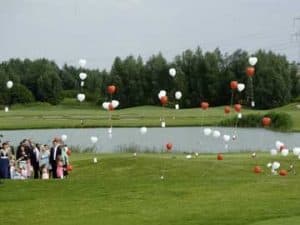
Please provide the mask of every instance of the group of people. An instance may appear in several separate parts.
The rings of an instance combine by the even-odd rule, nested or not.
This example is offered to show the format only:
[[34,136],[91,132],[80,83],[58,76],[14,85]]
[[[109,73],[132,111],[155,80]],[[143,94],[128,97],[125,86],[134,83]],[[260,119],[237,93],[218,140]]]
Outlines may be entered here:
[[56,179],[62,179],[68,175],[69,166],[69,155],[71,154],[71,150],[66,146],[60,138],[53,138],[52,145],[51,149],[48,145],[34,144],[30,139],[26,139],[22,140],[16,150],[16,152],[9,142],[3,142],[0,148],[0,178],[5,179],[26,179],[30,178],[39,179],[47,179],[51,178]]

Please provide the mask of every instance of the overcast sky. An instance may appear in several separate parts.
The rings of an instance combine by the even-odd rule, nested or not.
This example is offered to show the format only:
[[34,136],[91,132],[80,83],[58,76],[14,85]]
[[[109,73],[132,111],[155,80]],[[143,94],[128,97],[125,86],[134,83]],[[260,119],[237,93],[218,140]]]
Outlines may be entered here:
[[286,55],[289,60],[298,60],[299,54],[298,44],[292,37],[293,33],[300,29],[300,19],[294,27],[294,17],[300,17],[300,0],[146,0],[0,0],[0,61],[16,57],[34,59],[44,57],[55,60],[60,66],[64,63],[78,65],[78,59],[86,57],[89,68],[110,69],[113,59],[117,56],[140,55],[145,59],[152,55],[161,51],[168,60],[172,60],[174,56],[189,48],[193,49],[199,46],[205,50],[212,50],[218,47],[224,52],[231,52],[239,48],[253,52],[259,48],[270,49]]

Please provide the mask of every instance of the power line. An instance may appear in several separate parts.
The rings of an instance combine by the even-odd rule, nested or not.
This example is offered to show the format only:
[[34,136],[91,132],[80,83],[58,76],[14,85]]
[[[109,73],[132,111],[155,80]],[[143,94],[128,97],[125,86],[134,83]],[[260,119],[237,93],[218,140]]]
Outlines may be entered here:
[[295,31],[292,35],[292,39],[293,37],[298,45],[298,64],[300,64],[300,17],[296,17],[293,19],[293,23]]

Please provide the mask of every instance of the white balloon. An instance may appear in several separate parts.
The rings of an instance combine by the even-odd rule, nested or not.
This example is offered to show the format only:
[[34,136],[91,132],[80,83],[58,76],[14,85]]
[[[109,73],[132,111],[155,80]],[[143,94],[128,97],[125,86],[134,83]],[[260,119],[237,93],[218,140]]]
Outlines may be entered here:
[[77,93],[77,98],[79,102],[83,102],[85,99],[85,94],[79,93],[78,95]]
[[278,150],[280,150],[280,147],[281,149],[284,145],[285,144],[280,141],[276,141],[275,145]]
[[87,78],[87,74],[82,72],[79,74],[79,76],[81,80],[85,80]]
[[210,128],[204,128],[203,132],[204,130],[204,135],[207,136],[208,136],[212,133],[212,129]]
[[111,134],[112,134],[112,128],[111,126],[108,130],[108,133]]
[[140,129],[140,133],[143,135],[147,133],[147,127],[141,127]]
[[192,157],[192,155],[188,154],[187,156],[186,154],[186,159],[191,159]]
[[175,98],[178,100],[180,100],[182,96],[182,93],[180,91],[176,91],[175,94]]
[[251,101],[251,107],[255,107],[255,101]]
[[220,131],[216,130],[214,130],[213,133],[213,137],[215,138],[219,138],[221,135]]
[[242,119],[242,113],[238,113],[237,117],[239,118],[237,119]]
[[6,85],[8,89],[11,89],[13,86],[13,81],[9,80],[10,81],[7,81]]
[[169,70],[169,74],[170,76],[175,77],[176,73],[176,69],[174,68],[170,68]]
[[175,109],[178,110],[179,110],[180,106],[179,108],[179,104],[175,104]]
[[289,154],[289,150],[287,149],[282,149],[281,154],[283,156],[287,156]]
[[258,60],[257,57],[249,57],[248,61],[251,66],[255,66]]
[[81,81],[81,87],[85,86],[84,85],[84,81]]
[[94,136],[91,136],[90,139],[93,144],[94,144],[98,141],[98,137]]
[[245,84],[241,83],[238,83],[237,88],[239,92],[242,92],[245,88]]
[[94,163],[97,163],[98,161],[96,157],[94,157],[93,160]]
[[79,62],[80,67],[85,67],[87,62],[85,59],[80,59]]
[[117,100],[112,100],[112,103],[111,101],[112,106],[114,109],[118,107],[119,105],[119,101]]
[[4,110],[5,112],[9,112],[9,107],[7,106],[5,106]]
[[163,120],[161,123],[161,127],[164,128],[166,127],[166,124]]
[[270,152],[271,155],[274,156],[278,154],[276,153],[278,153],[276,149],[271,149]]
[[165,90],[160,90],[159,95],[158,93],[158,98],[161,99],[161,97],[166,96],[166,94],[167,94]]
[[225,135],[227,134],[223,135],[223,139],[226,143],[227,142],[231,139],[230,135]]
[[300,154],[300,147],[296,147],[294,148],[293,149],[293,154],[297,156],[299,156]]
[[276,170],[280,168],[280,163],[276,161],[274,162],[273,162],[272,166],[272,170]]
[[272,167],[272,163],[268,163],[267,166],[269,168],[271,168]]
[[106,110],[110,109],[109,108],[110,103],[108,102],[103,102],[102,107]]
[[61,137],[62,141],[66,141],[67,140],[67,136],[68,135],[65,134],[61,135]]

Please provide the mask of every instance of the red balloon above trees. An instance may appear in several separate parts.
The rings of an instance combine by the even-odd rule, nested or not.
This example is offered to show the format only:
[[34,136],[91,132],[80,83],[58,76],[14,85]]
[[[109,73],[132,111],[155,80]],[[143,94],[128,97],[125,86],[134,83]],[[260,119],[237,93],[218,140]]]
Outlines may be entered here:
[[168,97],[166,96],[162,96],[160,99],[160,101],[162,105],[166,105],[168,102]]
[[251,66],[250,66],[246,68],[246,73],[248,77],[250,77],[254,76],[255,72],[255,68]]
[[237,89],[238,85],[238,82],[236,81],[231,81],[230,84],[230,88],[233,90]]
[[107,92],[110,94],[114,94],[116,91],[116,86],[112,85],[109,85],[107,88]]

